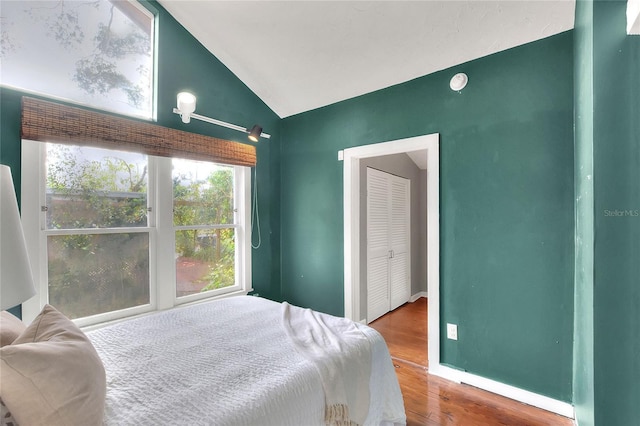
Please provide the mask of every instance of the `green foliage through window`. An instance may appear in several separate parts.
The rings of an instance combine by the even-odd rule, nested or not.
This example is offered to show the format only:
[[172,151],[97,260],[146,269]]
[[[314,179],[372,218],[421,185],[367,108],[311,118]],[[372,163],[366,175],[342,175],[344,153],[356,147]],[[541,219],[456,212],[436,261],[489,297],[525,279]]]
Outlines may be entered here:
[[[49,299],[67,315],[76,318],[149,303],[149,240],[147,215],[149,166],[146,155],[96,148],[47,144],[46,151],[46,229],[64,232],[48,236]],[[176,268],[176,293],[178,297],[233,286],[236,282],[236,235],[234,211],[234,167],[174,159],[173,183]],[[90,233],[87,229],[106,230],[106,234]]]
[[46,202],[47,208],[47,229],[53,229],[135,227],[147,226],[147,163],[146,156],[92,148],[48,144],[47,149]]
[[[227,287],[235,284],[235,229],[231,227],[227,228],[218,225],[232,225],[234,221],[234,175],[233,167],[183,160],[174,160],[173,184],[174,196],[174,225],[183,228],[176,232],[176,254],[177,286],[176,293],[178,297],[198,292]],[[186,227],[199,227],[196,229],[183,229]]]

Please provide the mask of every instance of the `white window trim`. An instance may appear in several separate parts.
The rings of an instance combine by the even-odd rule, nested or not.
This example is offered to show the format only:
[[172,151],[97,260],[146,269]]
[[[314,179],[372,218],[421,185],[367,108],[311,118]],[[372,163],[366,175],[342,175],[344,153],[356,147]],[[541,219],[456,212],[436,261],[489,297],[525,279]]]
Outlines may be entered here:
[[[149,268],[150,290],[150,303],[121,310],[75,319],[75,323],[82,327],[104,323],[201,301],[246,294],[252,290],[251,267],[251,173],[250,167],[234,166],[234,198],[237,223],[222,227],[236,229],[236,244],[241,246],[236,252],[236,282],[234,286],[181,297],[176,297],[175,241],[175,228],[173,224],[173,196],[170,158],[149,156],[149,175],[156,179],[149,179],[148,204],[153,207],[147,227],[121,228],[117,230],[87,229],[86,233],[119,233],[128,231],[148,233],[150,248]],[[34,320],[48,300],[48,292],[46,240],[47,234],[66,233],[65,231],[44,231],[45,223],[40,207],[45,204],[45,191],[43,187],[45,180],[44,143],[22,140],[21,216],[37,294],[22,305],[22,318],[26,324]]]

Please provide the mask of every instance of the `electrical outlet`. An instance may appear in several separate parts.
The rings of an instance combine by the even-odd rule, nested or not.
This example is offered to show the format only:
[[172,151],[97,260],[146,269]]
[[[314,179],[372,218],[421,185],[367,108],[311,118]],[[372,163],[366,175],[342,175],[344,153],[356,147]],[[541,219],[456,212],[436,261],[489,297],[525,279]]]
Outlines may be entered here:
[[447,323],[447,338],[453,340],[458,340],[458,331],[457,326],[458,325],[454,324]]

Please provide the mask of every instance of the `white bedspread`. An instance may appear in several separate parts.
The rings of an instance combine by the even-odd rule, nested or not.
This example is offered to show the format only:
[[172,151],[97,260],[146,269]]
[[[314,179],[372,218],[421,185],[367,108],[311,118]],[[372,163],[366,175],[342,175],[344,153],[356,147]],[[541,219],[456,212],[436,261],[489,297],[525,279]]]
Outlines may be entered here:
[[284,302],[282,306],[283,325],[296,350],[315,365],[319,373],[325,394],[325,423],[330,424],[350,424],[361,425],[365,423],[368,412],[370,398],[369,389],[369,382],[371,374],[371,346],[367,337],[360,329],[358,324],[349,320],[294,306]]
[[[122,322],[87,333],[104,363],[107,376],[107,397],[104,424],[111,425],[288,425],[303,426],[324,425],[325,399],[321,379],[314,365],[295,350],[281,324],[281,304],[264,299],[246,296],[226,299],[178,308]],[[384,340],[375,330],[364,326],[362,330],[371,343],[371,376],[369,381],[370,403],[365,425],[405,424],[406,420],[399,386]]]

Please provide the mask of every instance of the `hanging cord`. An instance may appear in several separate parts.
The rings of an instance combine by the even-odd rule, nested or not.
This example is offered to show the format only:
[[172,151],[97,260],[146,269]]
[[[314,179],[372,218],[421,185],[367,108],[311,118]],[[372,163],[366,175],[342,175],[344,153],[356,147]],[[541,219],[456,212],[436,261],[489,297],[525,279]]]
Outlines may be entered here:
[[[256,225],[258,236],[258,240],[257,245],[254,245],[253,238],[253,232],[251,235],[251,245],[253,249],[258,249],[261,245],[261,236],[260,223],[258,203],[258,193],[257,170],[257,163],[254,169],[254,193],[252,203],[251,224],[251,228],[253,231],[254,222]],[[255,222],[253,221],[255,217]]]

